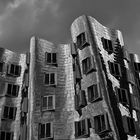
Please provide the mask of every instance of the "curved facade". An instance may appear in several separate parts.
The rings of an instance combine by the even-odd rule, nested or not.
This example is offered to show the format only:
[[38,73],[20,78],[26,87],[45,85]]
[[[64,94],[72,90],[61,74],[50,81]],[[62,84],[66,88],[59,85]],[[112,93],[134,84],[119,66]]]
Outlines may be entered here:
[[102,25],[93,18],[88,16],[80,16],[71,24],[71,30],[72,42],[69,44],[61,44],[57,45],[37,37],[32,37],[30,43],[30,52],[26,54],[16,54],[10,51],[4,49],[0,49],[0,79],[1,84],[0,103],[1,122],[0,137],[3,140],[76,140],[136,140],[140,139],[140,74],[140,61],[138,55],[129,53],[124,46],[123,38],[121,32],[118,30],[110,29]]

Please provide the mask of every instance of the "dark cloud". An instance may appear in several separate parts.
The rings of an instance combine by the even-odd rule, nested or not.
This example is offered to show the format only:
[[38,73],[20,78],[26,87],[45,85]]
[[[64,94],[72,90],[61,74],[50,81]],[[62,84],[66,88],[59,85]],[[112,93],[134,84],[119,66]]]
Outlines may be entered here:
[[66,43],[70,38],[70,27],[75,18],[79,16],[84,14],[89,15],[95,18],[102,24],[108,27],[118,29],[122,31],[124,38],[125,43],[127,48],[133,52],[137,52],[140,56],[140,51],[139,47],[140,43],[140,28],[139,30],[140,22],[140,7],[139,9],[140,1],[138,0],[104,0],[106,1],[100,0],[40,0],[4,0],[0,2],[0,46],[16,51],[21,52],[27,51],[29,48],[29,41],[31,36],[36,35],[47,40],[57,43]]

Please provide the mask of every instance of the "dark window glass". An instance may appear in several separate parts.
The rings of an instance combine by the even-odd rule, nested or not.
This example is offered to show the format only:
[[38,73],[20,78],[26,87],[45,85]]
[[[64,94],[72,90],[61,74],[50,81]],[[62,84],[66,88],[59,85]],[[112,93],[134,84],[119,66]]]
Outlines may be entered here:
[[53,53],[52,56],[53,63],[56,63],[57,59],[56,58],[56,53]]
[[41,124],[41,133],[40,137],[43,138],[45,138],[45,124]]
[[46,125],[46,137],[51,137],[51,125],[52,124],[48,123]]
[[51,53],[47,53],[47,63],[51,63]]
[[55,84],[55,74],[53,73],[51,73],[50,78],[50,84]]
[[7,134],[3,131],[1,131],[0,140],[5,140],[6,135],[4,134]]
[[12,133],[8,132],[6,134],[6,140],[11,140],[10,137],[11,139],[11,134]]
[[48,109],[52,109],[53,107],[53,96],[49,96],[48,99]]
[[4,118],[8,118],[9,111],[9,107],[5,106],[4,109]]
[[10,73],[13,74],[15,73],[15,67],[12,63],[11,66]]
[[49,74],[45,74],[45,84],[49,85]]
[[3,72],[3,64],[4,63],[0,62],[0,72]]
[[47,97],[43,97],[43,107],[47,107]]
[[10,84],[8,84],[7,94],[10,95],[12,94],[12,85]]
[[11,107],[9,109],[9,119],[13,119],[14,115],[14,109],[15,108]]

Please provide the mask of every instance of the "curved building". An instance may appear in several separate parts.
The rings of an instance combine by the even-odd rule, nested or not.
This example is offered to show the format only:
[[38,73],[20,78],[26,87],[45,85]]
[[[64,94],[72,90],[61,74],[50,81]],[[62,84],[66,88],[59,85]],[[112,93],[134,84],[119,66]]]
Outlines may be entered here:
[[57,45],[37,37],[32,37],[30,43],[30,52],[26,54],[16,54],[10,51],[4,49],[0,49],[0,86],[1,90],[0,95],[0,111],[1,115],[0,132],[0,140],[139,140],[140,138],[140,59],[136,54],[132,54],[127,51],[124,45],[122,34],[119,30],[110,29],[102,25],[93,18],[92,17],[83,15],[76,19],[71,26],[71,31],[72,41],[68,44],[61,44]]

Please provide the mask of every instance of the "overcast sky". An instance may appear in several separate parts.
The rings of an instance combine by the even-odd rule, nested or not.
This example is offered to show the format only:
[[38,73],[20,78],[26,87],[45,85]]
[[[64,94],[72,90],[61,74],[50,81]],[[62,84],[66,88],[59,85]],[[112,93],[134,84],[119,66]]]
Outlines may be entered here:
[[25,52],[29,50],[29,43],[31,36],[35,35],[55,43],[68,43],[70,40],[70,27],[73,21],[79,16],[84,14],[89,15],[93,17],[105,26],[121,30],[123,34],[125,44],[129,51],[140,55],[140,0],[0,0],[0,46],[17,52]]

